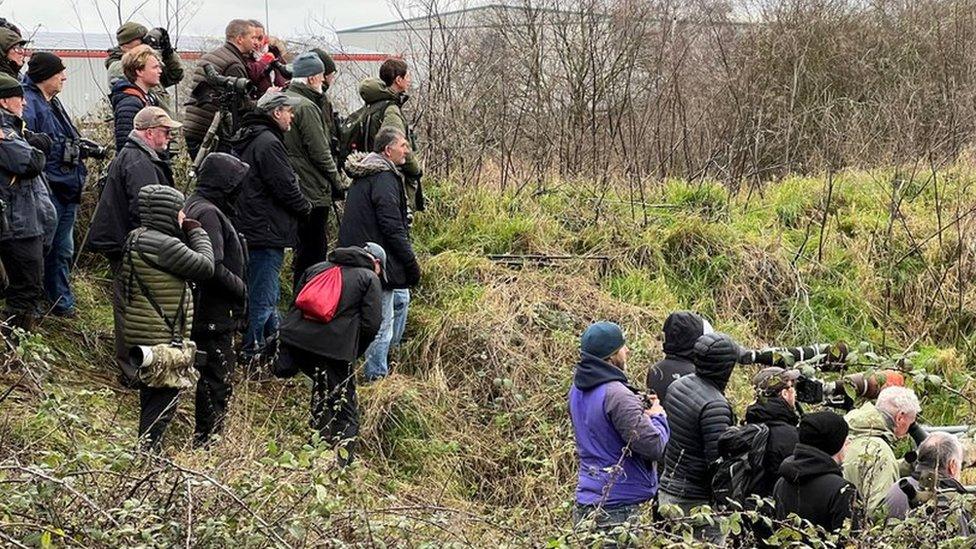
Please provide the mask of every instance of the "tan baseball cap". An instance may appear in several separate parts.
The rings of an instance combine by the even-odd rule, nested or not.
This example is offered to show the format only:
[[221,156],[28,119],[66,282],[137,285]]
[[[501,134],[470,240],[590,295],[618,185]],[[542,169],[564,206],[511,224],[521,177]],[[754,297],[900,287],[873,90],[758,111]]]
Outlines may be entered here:
[[140,110],[136,115],[133,122],[135,130],[143,130],[158,127],[164,127],[172,129],[182,128],[182,124],[173,120],[161,107],[148,106]]
[[800,371],[793,369],[788,370],[780,367],[768,367],[759,371],[753,378],[753,384],[757,392],[769,395],[773,395],[793,385],[800,376]]

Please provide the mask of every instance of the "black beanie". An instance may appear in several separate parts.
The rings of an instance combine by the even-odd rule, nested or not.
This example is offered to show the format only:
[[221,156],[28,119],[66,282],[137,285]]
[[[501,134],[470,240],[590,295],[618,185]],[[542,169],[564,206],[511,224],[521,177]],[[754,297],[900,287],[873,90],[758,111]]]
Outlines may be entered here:
[[54,54],[49,52],[36,52],[31,55],[28,65],[27,76],[35,83],[40,83],[65,70],[65,66],[60,58]]
[[15,97],[20,97],[24,96],[24,91],[20,81],[5,73],[0,73],[0,99]]
[[799,425],[798,432],[799,442],[816,448],[831,456],[837,454],[843,447],[849,433],[849,426],[842,416],[830,411],[822,411],[804,415]]

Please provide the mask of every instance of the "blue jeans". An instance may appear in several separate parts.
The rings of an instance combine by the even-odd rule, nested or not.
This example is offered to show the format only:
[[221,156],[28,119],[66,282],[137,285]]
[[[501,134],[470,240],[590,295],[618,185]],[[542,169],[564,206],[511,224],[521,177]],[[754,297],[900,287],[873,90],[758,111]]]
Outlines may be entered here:
[[375,379],[389,374],[388,357],[390,347],[399,343],[405,329],[407,313],[409,308],[409,290],[383,290],[381,310],[383,314],[382,324],[374,340],[367,349],[365,355],[365,367],[364,374],[367,380]]
[[243,354],[249,358],[262,350],[268,337],[273,336],[278,330],[277,304],[280,296],[280,275],[285,251],[280,248],[260,248],[249,250],[248,273],[248,326],[244,334],[243,347]]
[[50,303],[54,312],[61,313],[72,311],[75,307],[75,299],[70,286],[70,272],[74,256],[74,238],[73,231],[77,212],[78,204],[65,204],[56,198],[52,196],[57,215],[57,223],[51,248],[46,255],[44,262],[44,287],[46,296]]

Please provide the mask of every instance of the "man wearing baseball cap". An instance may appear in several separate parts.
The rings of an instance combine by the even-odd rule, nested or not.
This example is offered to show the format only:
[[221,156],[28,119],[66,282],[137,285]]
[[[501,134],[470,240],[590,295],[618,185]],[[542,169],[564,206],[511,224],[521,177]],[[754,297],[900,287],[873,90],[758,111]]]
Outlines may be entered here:
[[123,338],[124,320],[122,316],[125,283],[121,278],[122,251],[127,235],[140,225],[138,202],[136,198],[141,188],[150,185],[174,185],[173,176],[167,151],[173,132],[181,127],[180,123],[172,120],[162,108],[153,106],[141,109],[133,119],[133,129],[124,145],[109,165],[105,186],[100,197],[92,222],[86,249],[105,255],[116,275],[113,291],[113,308],[115,316],[116,361],[124,375],[122,379],[125,383],[134,381],[135,372],[129,363],[128,350]]
[[746,424],[764,424],[770,429],[763,466],[765,474],[755,488],[756,494],[765,497],[771,496],[773,487],[778,477],[778,470],[783,461],[792,454],[798,439],[797,428],[800,419],[796,405],[796,396],[795,383],[800,374],[798,370],[788,370],[778,367],[768,367],[759,371],[752,380],[757,400],[746,409],[745,420]]
[[246,238],[249,255],[248,268],[248,325],[244,336],[242,354],[246,360],[253,360],[261,354],[278,330],[278,316],[276,308],[280,292],[279,277],[283,261],[285,248],[295,247],[298,241],[298,221],[307,219],[311,206],[299,187],[298,176],[292,167],[284,141],[285,134],[291,127],[294,107],[299,103],[299,99],[271,89],[258,100],[256,108],[244,115],[240,130],[230,142],[235,155],[251,167],[243,181],[237,207],[236,227]]

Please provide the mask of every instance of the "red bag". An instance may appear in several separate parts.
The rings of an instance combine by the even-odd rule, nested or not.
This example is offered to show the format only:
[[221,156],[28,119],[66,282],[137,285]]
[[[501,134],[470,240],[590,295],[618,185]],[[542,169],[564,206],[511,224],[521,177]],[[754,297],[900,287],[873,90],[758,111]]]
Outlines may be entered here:
[[327,269],[319,273],[306,283],[296,298],[295,306],[302,311],[305,319],[313,320],[326,323],[332,320],[337,311],[342,289],[342,277],[340,267],[336,266]]

